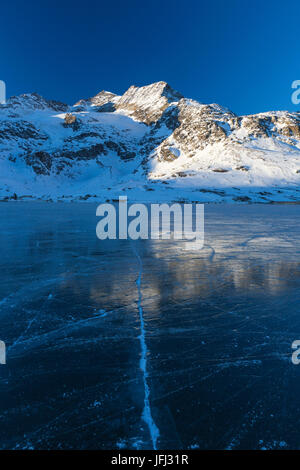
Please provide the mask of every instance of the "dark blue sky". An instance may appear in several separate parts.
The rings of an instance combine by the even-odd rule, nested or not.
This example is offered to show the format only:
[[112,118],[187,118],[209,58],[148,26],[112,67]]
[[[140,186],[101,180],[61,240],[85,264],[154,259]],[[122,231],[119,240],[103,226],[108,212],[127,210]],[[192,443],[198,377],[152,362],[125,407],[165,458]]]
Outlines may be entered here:
[[36,91],[46,97],[72,103],[81,98],[91,96],[104,89],[121,94],[132,84],[143,85],[163,79],[186,96],[205,102],[218,102],[241,114],[277,109],[297,110],[290,100],[292,80],[300,79],[300,52],[299,41],[300,19],[300,0],[220,0],[208,1],[195,0],[107,1],[81,0],[47,0],[31,1],[9,0],[1,3],[1,19],[0,36],[1,52],[0,79],[6,80],[8,96],[25,92]]

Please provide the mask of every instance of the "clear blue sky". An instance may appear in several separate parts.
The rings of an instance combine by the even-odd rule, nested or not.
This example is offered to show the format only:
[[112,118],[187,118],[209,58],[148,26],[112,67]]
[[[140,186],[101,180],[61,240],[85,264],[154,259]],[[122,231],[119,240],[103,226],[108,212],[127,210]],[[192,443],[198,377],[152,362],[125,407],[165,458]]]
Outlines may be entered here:
[[0,38],[1,50],[0,79],[6,80],[8,96],[21,93],[35,91],[48,98],[57,99],[71,104],[81,98],[92,96],[103,89],[121,94],[132,84],[141,85],[163,80],[185,95],[203,102],[217,102],[240,114],[276,109],[298,110],[291,102],[291,82],[300,78],[300,0],[294,0],[205,0],[159,0],[129,0],[125,1],[115,0],[60,0],[8,0],[1,3],[1,17]]

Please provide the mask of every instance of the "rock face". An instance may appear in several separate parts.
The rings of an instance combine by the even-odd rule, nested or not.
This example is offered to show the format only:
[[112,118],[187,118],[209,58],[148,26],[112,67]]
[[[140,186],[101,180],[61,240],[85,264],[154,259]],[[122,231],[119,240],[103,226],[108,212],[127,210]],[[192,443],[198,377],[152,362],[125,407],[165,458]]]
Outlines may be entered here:
[[203,105],[191,100],[181,99],[177,106],[177,117],[173,133],[166,139],[162,143],[158,150],[158,155],[162,160],[176,158],[177,154],[172,149],[180,147],[180,152],[182,152],[188,157],[193,157],[195,153],[195,149],[199,150],[203,150],[207,145],[211,145],[222,141],[225,143],[227,139],[227,135],[237,120],[237,116],[228,110],[217,105]]
[[[35,93],[10,98],[5,105],[0,105],[0,197],[15,194],[50,195],[100,193],[116,186],[120,189],[145,188],[152,192],[161,183],[178,191],[190,191],[222,197],[230,187],[235,191],[244,191],[244,187],[253,188],[271,187],[282,195],[282,187],[293,188],[291,200],[297,200],[300,180],[300,114],[281,111],[240,116],[217,104],[204,104],[185,98],[164,81],[141,87],[132,86],[121,96],[104,90],[92,98],[82,99],[72,106],[55,101],[47,100]],[[246,201],[250,196],[233,194],[232,200]],[[256,190],[262,200],[267,199],[269,192]]]
[[2,110],[4,108],[18,110],[21,112],[25,110],[25,109],[30,110],[40,110],[51,109],[58,112],[65,112],[69,107],[65,104],[57,101],[51,100],[47,100],[42,97],[36,93],[32,93],[28,94],[24,94],[19,96],[14,96],[8,99],[7,103],[5,105],[1,105]]
[[116,110],[115,106],[118,101],[120,97],[110,92],[104,91],[104,90],[99,93],[93,97],[85,100],[84,99],[77,102],[74,106],[77,107],[82,107],[82,109],[84,109],[89,106],[93,106],[97,107],[97,111],[102,112],[112,112]]
[[175,91],[165,82],[160,82],[147,86],[141,87],[131,86],[117,102],[116,107],[116,111],[122,111],[139,121],[143,122],[149,125],[154,124],[160,119],[163,113],[171,103],[175,102],[177,103],[183,96],[179,93]]
[[52,165],[52,159],[51,155],[46,152],[42,151],[38,151],[25,155],[25,160],[28,165],[32,166],[32,167],[36,174],[41,175],[50,175],[50,173]]
[[69,113],[67,113],[64,118],[64,122],[63,124],[65,128],[71,128],[74,130],[72,131],[76,131],[80,128],[80,124],[79,120],[76,115]]

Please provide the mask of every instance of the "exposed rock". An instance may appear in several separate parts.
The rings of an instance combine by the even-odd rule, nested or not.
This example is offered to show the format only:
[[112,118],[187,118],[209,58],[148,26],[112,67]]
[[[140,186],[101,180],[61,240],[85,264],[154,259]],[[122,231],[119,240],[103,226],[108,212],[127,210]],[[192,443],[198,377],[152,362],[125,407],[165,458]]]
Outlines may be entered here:
[[249,136],[252,136],[256,138],[259,137],[268,137],[270,134],[270,127],[271,119],[270,117],[252,116],[247,116],[242,119],[241,126],[245,128],[246,129]]
[[71,136],[64,139],[65,142],[83,141],[87,139],[94,138],[101,139],[104,137],[101,134],[96,132],[91,131],[89,132],[81,132],[80,134],[74,135]]
[[292,137],[298,139],[300,138],[300,120],[299,113],[277,112],[279,113],[272,112],[268,113],[263,113],[256,115],[251,115],[243,117],[240,125],[247,130],[247,134],[256,138],[261,137],[279,137],[277,136]]
[[[112,112],[116,109],[115,106],[118,101],[119,101],[120,97],[110,92],[104,90],[99,93],[93,97],[85,100],[81,100],[77,102],[74,106],[84,109],[88,106],[94,106],[96,111],[103,112]],[[78,109],[75,110],[78,111]]]
[[251,200],[251,198],[247,196],[239,196],[232,198],[237,202],[250,202]]
[[32,123],[22,120],[14,121],[4,120],[0,122],[0,140],[16,140],[17,138],[22,139],[29,140],[27,139],[40,140],[44,141],[48,139],[48,136],[34,126]]
[[235,169],[237,170],[244,171],[249,171],[249,168],[248,167],[244,165],[239,165],[241,166],[237,166]]
[[44,99],[43,97],[36,93],[30,93],[28,94],[23,94],[19,96],[14,96],[8,99],[6,104],[3,106],[6,108],[21,109],[21,110],[25,108],[33,110],[42,110],[51,109],[58,112],[63,112],[67,111],[68,107],[67,105],[58,101]]
[[52,158],[50,154],[46,152],[42,151],[38,151],[40,152],[36,152],[24,156],[26,163],[32,167],[36,174],[49,175],[51,170],[52,164]]
[[112,141],[105,141],[105,144],[108,149],[113,151],[116,152],[119,157],[124,160],[129,160],[133,159],[136,155],[136,153],[129,150],[127,148],[124,144],[120,143],[116,143]]
[[141,87],[131,86],[118,101],[115,108],[119,111],[124,111],[135,119],[150,125],[157,122],[170,103],[179,101],[183,96],[179,93],[171,88],[167,83],[162,81],[150,85]]
[[55,157],[60,158],[67,159],[76,161],[77,160],[89,160],[94,159],[98,156],[102,154],[106,154],[105,146],[101,143],[93,145],[89,147],[85,147],[76,151],[72,151],[64,150],[65,151],[55,153]]
[[72,131],[77,131],[79,129],[80,125],[80,123],[77,117],[77,116],[74,115],[70,113],[67,113],[65,116],[63,125],[67,128],[71,128],[74,130]]

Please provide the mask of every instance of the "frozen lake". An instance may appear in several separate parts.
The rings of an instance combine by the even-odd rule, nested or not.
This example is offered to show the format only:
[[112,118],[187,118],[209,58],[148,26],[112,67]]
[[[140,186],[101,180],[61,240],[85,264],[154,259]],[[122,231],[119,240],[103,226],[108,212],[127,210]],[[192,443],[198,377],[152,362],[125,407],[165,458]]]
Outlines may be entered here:
[[[0,203],[1,231],[0,337],[7,345],[7,365],[0,365],[0,449],[116,449],[128,448],[147,449],[155,447],[162,449],[279,449],[300,448],[300,366],[293,365],[291,343],[300,337],[300,205],[205,205],[205,248],[198,252],[188,250],[184,242],[155,240],[129,241],[101,241],[96,238],[96,204]],[[145,391],[150,400],[145,404]],[[141,369],[141,357],[146,367]]]

